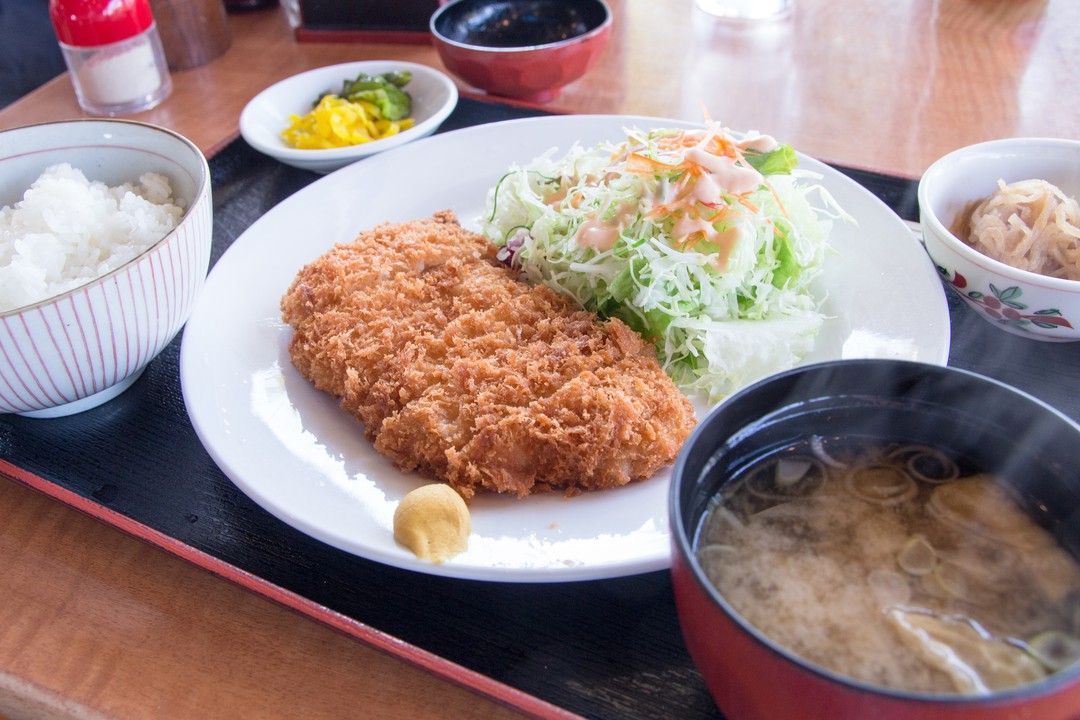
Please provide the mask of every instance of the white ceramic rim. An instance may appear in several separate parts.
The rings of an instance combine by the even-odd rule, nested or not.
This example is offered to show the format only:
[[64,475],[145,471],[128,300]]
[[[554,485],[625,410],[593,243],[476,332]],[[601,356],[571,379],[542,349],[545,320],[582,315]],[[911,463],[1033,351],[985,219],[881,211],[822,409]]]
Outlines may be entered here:
[[[206,157],[193,142],[176,132],[163,127],[139,121],[115,118],[89,118],[40,123],[0,131],[0,133],[10,133],[35,128],[73,123],[90,124],[120,124],[139,127],[151,132],[158,132],[177,141],[198,159],[200,170],[197,179],[196,191],[184,211],[176,226],[177,228],[186,221],[199,201],[208,190],[210,181],[210,173]],[[0,311],[0,318],[13,317],[25,311],[52,304],[73,294],[83,292],[88,288],[104,283],[116,275],[125,271],[168,242],[175,232],[175,227],[155,243],[120,266],[80,285],[42,300],[5,311]]]
[[[240,129],[244,139],[258,151],[285,162],[294,161],[310,168],[340,160],[345,161],[357,159],[389,149],[420,138],[436,129],[450,114],[456,106],[458,98],[457,86],[447,75],[426,65],[404,61],[390,61],[373,60],[344,63],[314,68],[283,79],[267,87],[250,100],[241,113]],[[299,82],[311,76],[339,68],[343,73],[342,78],[350,74],[354,75],[365,66],[390,66],[395,70],[411,72],[414,77],[423,76],[436,82],[448,92],[448,98],[429,118],[393,136],[347,147],[323,149],[306,149],[290,148],[283,143],[271,144],[262,141],[256,133],[245,132],[245,128],[257,103],[285,83]],[[282,117],[282,127],[289,120]],[[390,68],[374,72],[389,72]]]
[[1080,150],[1080,141],[1057,138],[1030,137],[993,140],[959,148],[941,157],[930,166],[920,179],[917,196],[925,232],[927,224],[936,237],[948,248],[965,260],[987,272],[994,273],[1031,286],[1047,290],[1080,293],[1080,281],[1052,277],[1014,267],[981,253],[954,235],[933,210],[929,197],[931,186],[939,180],[958,159],[975,153],[1036,145]]

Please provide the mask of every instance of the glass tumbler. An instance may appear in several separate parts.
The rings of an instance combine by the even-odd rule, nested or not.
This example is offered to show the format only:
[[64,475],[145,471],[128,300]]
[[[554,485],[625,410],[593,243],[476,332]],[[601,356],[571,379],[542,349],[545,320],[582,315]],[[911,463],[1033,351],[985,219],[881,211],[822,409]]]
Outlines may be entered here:
[[717,17],[735,20],[765,20],[783,17],[793,10],[795,0],[694,0],[696,6],[708,14]]

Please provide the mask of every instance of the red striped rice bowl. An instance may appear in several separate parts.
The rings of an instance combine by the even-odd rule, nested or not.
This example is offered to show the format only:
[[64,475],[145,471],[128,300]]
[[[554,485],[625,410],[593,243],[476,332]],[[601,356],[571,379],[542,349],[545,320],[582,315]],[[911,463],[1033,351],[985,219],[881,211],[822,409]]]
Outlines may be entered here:
[[100,405],[129,387],[184,326],[208,272],[212,235],[212,208],[210,178],[206,159],[194,144],[169,130],[132,120],[68,120],[0,131],[0,206],[13,205],[47,167],[64,162],[83,171],[88,178],[113,186],[137,180],[143,173],[154,172],[168,176],[175,198],[184,200],[184,214],[171,232],[129,262],[86,284],[37,303],[0,313],[0,412],[43,417],[67,415]]

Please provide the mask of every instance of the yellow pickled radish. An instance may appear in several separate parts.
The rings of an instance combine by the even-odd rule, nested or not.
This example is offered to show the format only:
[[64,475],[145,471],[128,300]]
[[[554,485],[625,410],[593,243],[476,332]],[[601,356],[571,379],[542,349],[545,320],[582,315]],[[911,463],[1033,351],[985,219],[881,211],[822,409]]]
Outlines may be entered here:
[[314,108],[303,116],[290,115],[289,125],[281,134],[281,138],[287,145],[300,149],[326,149],[352,146],[392,136],[413,126],[414,120],[410,118],[394,121],[384,119],[376,106],[366,101],[352,102],[332,94],[323,96]]

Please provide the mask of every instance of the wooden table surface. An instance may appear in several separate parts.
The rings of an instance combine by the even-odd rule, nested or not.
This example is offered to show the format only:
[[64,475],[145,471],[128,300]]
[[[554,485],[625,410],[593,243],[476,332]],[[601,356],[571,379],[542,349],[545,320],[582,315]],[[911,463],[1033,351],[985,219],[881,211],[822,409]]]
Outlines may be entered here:
[[[615,22],[611,41],[596,67],[552,102],[550,107],[581,113],[619,113],[701,120],[703,110],[732,128],[769,133],[822,160],[917,177],[939,156],[957,147],[979,141],[1010,136],[1080,137],[1080,75],[1076,65],[1080,4],[1070,0],[798,0],[795,13],[784,21],[757,25],[735,25],[711,18],[693,8],[691,0],[612,1]],[[177,129],[211,155],[238,134],[238,115],[247,101],[265,86],[297,72],[317,66],[363,59],[402,59],[443,67],[432,46],[404,44],[296,43],[282,11],[276,8],[230,16],[231,50],[210,64],[174,74],[175,92],[161,107],[131,117]],[[81,115],[68,78],[63,75],[0,113],[0,128]]]
[[[549,107],[572,112],[633,114],[699,120],[704,110],[734,129],[767,132],[824,161],[915,177],[951,148],[1006,136],[1080,137],[1079,4],[1073,0],[797,0],[797,12],[782,22],[736,26],[704,16],[686,0],[612,0],[615,23],[611,44],[589,75],[567,88]],[[518,712],[260,597],[7,478],[0,482],[0,717],[222,717],[517,717]],[[443,67],[430,45],[296,42],[283,10],[272,8],[229,15],[232,46],[225,55],[202,67],[173,74],[175,91],[160,107],[131,117],[176,129],[212,155],[237,137],[239,111],[255,93],[277,80],[311,67],[362,59],[402,59]],[[81,115],[68,77],[63,74],[0,112],[0,129]]]

